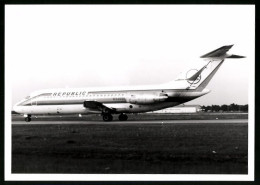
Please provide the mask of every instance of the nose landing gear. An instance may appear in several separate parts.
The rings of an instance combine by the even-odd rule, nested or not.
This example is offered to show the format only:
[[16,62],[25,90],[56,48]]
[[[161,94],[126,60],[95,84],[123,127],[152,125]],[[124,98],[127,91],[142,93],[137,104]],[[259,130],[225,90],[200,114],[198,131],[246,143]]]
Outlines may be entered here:
[[31,120],[31,115],[27,115],[25,118],[26,123],[27,122],[30,122]]

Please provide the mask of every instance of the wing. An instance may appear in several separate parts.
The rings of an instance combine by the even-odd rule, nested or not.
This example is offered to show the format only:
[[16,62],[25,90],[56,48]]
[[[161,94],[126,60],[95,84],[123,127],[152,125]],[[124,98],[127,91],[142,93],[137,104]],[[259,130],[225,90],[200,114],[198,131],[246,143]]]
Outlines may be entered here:
[[116,112],[116,109],[114,108],[110,108],[99,102],[95,101],[84,101],[84,107],[91,109],[98,110],[106,113],[110,112],[108,113]]
[[226,45],[228,46],[224,46],[217,49],[202,56],[199,58],[205,58],[218,57],[225,56],[226,52],[230,50],[233,46],[234,45]]

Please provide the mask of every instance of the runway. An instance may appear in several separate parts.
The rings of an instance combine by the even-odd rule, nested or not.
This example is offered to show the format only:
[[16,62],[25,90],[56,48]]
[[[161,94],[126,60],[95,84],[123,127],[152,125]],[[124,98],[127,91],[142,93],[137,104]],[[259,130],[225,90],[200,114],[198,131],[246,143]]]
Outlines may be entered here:
[[214,124],[219,123],[217,124],[242,123],[248,123],[248,119],[225,119],[221,120],[215,119],[217,120],[154,120],[144,121],[146,120],[138,121],[118,121],[116,120],[111,122],[95,121],[50,121],[39,121],[35,120],[28,123],[29,122],[21,121],[13,121],[12,124],[16,125],[20,125],[24,124],[29,125],[48,124],[93,124],[104,124],[108,125],[108,124],[112,125],[117,124],[176,124],[181,123],[186,124],[184,123],[191,124]]
[[28,123],[22,120],[12,121],[12,173],[53,173],[122,174],[247,174],[248,139],[248,119],[236,119],[174,120],[138,120],[103,122],[102,120],[70,120],[56,120],[58,119],[45,120],[38,118]]

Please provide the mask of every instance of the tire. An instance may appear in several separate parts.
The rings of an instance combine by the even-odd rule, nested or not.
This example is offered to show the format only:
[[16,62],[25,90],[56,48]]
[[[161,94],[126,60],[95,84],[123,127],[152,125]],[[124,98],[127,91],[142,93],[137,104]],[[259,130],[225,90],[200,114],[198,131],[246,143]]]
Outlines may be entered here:
[[31,121],[31,117],[26,117],[25,120],[26,122],[30,122]]
[[112,121],[113,120],[113,116],[111,115],[109,115],[109,121]]
[[120,114],[118,118],[120,121],[126,121],[128,118],[129,117],[125,114]]
[[103,121],[107,121],[105,122],[112,121],[113,120],[113,116],[110,114],[103,114]]
[[124,121],[127,121],[128,119],[128,117],[125,113],[124,117]]

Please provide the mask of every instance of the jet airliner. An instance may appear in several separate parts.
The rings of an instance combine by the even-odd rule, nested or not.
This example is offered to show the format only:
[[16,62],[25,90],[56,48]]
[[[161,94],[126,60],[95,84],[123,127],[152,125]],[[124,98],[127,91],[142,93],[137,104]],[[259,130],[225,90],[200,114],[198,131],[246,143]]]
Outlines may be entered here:
[[16,104],[12,109],[19,114],[23,114],[26,122],[31,122],[32,115],[73,114],[101,114],[104,121],[113,121],[113,115],[118,114],[118,118],[120,121],[124,121],[128,119],[127,113],[138,113],[158,110],[179,105],[204,95],[211,91],[205,88],[214,75],[223,63],[225,59],[234,58],[232,59],[244,58],[244,56],[235,55],[227,53],[233,45],[227,45],[201,56],[206,62],[202,68],[198,69],[192,69],[186,72],[185,77],[176,79],[167,83],[157,85],[125,87],[95,88],[84,88],[70,89],[72,88],[42,90],[34,92]]

